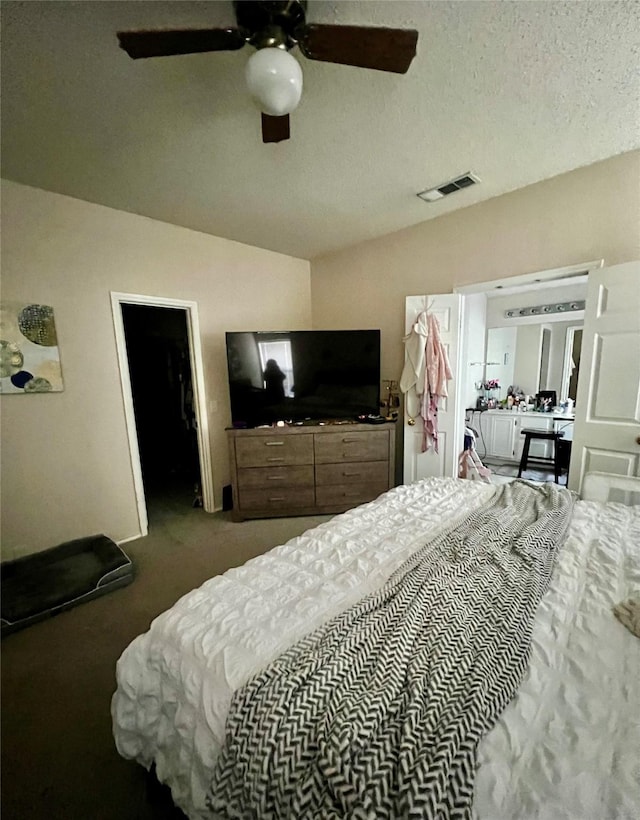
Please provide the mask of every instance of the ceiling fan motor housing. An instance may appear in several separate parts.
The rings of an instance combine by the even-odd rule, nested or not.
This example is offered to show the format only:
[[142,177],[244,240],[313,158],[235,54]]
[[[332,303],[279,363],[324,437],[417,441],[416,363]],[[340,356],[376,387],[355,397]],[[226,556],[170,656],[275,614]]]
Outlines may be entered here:
[[277,46],[288,50],[297,44],[296,30],[305,25],[307,0],[234,0],[233,4],[238,26],[247,32],[247,41],[257,48]]

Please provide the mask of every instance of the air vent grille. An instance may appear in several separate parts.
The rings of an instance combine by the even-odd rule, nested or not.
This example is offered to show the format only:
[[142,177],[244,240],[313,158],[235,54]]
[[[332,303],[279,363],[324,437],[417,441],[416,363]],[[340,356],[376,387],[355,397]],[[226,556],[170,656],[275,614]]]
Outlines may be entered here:
[[471,171],[460,176],[455,179],[430,189],[418,193],[417,196],[425,201],[432,202],[443,198],[455,192],[479,183],[480,179]]

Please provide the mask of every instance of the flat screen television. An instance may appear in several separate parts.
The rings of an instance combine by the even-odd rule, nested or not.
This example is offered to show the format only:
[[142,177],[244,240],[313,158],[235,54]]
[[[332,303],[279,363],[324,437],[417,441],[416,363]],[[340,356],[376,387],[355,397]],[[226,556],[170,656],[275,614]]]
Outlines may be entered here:
[[351,420],[359,416],[379,413],[380,365],[380,330],[309,330],[305,331],[280,331],[226,332],[226,346],[231,404],[232,425],[238,427],[253,427],[281,421],[299,423],[338,419]]

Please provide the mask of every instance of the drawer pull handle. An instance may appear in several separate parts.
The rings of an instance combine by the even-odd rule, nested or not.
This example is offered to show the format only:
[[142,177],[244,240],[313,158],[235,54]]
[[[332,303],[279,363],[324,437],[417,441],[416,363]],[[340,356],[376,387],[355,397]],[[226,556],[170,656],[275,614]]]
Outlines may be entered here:
[[282,441],[266,441],[265,444],[267,446],[281,446],[285,443]]
[[280,462],[284,461],[284,457],[267,457],[266,461],[267,460],[269,462]]
[[343,474],[344,477],[357,477],[361,475],[361,473],[359,472],[352,472],[344,471]]
[[276,481],[284,480],[285,477],[283,476],[279,476],[276,475],[272,476],[267,476],[267,480]]
[[343,439],[343,443],[356,443],[360,440],[359,439],[352,437],[344,437]]
[[280,502],[285,500],[284,497],[270,497],[269,500],[269,502]]

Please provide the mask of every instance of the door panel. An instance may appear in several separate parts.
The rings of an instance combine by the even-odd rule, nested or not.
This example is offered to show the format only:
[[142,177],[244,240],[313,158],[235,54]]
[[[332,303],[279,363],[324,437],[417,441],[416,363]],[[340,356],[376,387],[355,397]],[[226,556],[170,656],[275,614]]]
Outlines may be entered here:
[[426,308],[437,317],[440,325],[441,340],[447,353],[453,377],[448,383],[448,397],[441,399],[438,414],[438,454],[431,444],[428,451],[422,453],[423,423],[419,415],[409,416],[406,399],[404,411],[404,464],[403,481],[407,484],[426,477],[457,477],[457,460],[463,444],[461,427],[459,421],[462,415],[457,406],[456,374],[458,370],[459,335],[460,329],[460,305],[461,297],[457,294],[408,296],[405,301],[405,333],[409,333],[419,314]]
[[606,472],[631,476],[635,474],[634,470],[637,460],[633,454],[629,453],[616,453],[609,450],[586,446],[584,449],[583,456],[585,472]]
[[640,435],[640,262],[633,262],[590,273],[584,327],[569,487],[580,492],[585,471],[601,471],[633,476],[640,476],[640,445],[637,440]]
[[493,424],[493,447],[492,454],[498,457],[505,458],[510,460],[514,458],[515,442],[515,437],[517,424],[517,420],[510,415],[506,417],[494,416],[492,420]]
[[[592,421],[640,422],[638,414],[638,383],[640,379],[640,353],[637,333],[611,333],[607,335],[596,334],[594,342],[594,359],[597,364],[597,369],[594,373],[594,382],[591,396],[590,417]],[[626,360],[628,351],[634,349],[635,344],[636,356],[624,378],[620,378],[618,363]]]

